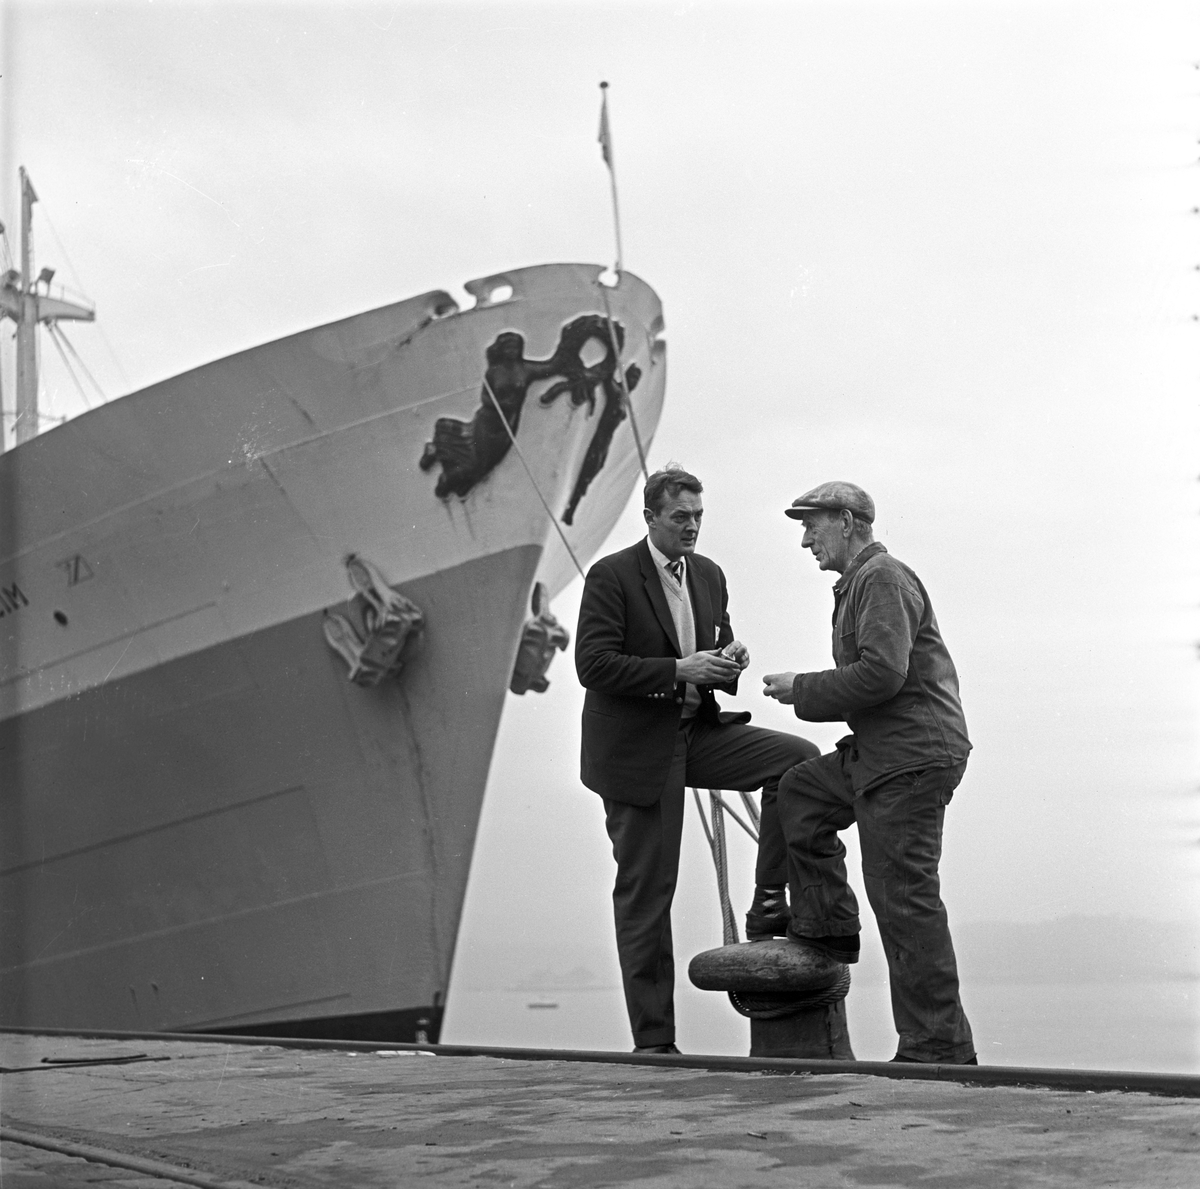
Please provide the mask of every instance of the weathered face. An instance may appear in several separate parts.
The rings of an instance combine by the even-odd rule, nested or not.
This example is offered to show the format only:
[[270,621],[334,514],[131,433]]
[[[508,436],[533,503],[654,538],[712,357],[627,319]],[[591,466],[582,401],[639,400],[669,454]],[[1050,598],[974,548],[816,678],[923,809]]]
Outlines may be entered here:
[[649,539],[662,553],[672,560],[694,553],[703,514],[702,498],[700,494],[682,489],[676,497],[668,496],[659,512],[654,512],[650,509],[644,509]]
[[803,548],[811,550],[821,569],[843,572],[850,559],[850,544],[845,522],[851,519],[848,513],[825,511],[814,511],[803,515],[800,519],[805,529],[801,544]]

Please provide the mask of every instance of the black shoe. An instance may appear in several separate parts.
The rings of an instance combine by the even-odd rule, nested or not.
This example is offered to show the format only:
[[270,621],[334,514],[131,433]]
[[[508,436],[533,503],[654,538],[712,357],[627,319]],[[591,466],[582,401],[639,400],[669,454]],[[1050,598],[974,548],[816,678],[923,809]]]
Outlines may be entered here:
[[789,930],[787,936],[789,940],[808,947],[843,964],[852,964],[858,962],[860,950],[860,935],[812,937],[798,934]]
[[978,1060],[976,1054],[964,1061],[958,1062],[924,1062],[918,1059],[902,1055],[898,1053],[890,1059],[889,1063],[937,1064],[961,1065],[972,1066],[978,1066]]
[[681,1055],[680,1051],[674,1043],[669,1044],[665,1044],[641,1046],[635,1046],[634,1053],[639,1054]]
[[747,941],[757,941],[786,935],[790,921],[790,915],[786,899],[786,888],[782,886],[767,887],[759,885],[756,889],[751,908],[746,917],[745,926]]

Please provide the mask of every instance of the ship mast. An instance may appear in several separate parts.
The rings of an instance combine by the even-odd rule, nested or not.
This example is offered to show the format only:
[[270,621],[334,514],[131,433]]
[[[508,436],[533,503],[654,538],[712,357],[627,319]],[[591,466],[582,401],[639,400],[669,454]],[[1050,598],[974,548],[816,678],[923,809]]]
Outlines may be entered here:
[[[93,321],[95,316],[94,309],[49,296],[49,286],[54,270],[44,268],[37,279],[33,279],[32,208],[38,198],[26,170],[21,166],[21,270],[8,270],[0,284],[0,318],[9,317],[16,323],[16,381],[15,436],[18,446],[38,433],[38,389],[36,333],[38,324],[67,320]],[[45,281],[46,291],[43,295],[37,287]],[[3,435],[0,431],[0,450],[3,450]]]

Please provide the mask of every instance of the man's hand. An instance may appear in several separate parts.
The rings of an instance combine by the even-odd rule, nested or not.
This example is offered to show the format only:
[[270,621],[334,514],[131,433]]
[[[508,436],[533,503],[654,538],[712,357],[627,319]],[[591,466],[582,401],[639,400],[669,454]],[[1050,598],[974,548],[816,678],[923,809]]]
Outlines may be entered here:
[[738,661],[720,652],[696,652],[685,658],[676,660],[676,681],[681,681],[696,685],[722,685],[733,681],[741,672],[741,666]]
[[794,704],[793,686],[797,674],[793,672],[783,672],[785,673],[770,674],[763,677],[764,685],[764,695],[773,698],[782,704],[787,705]]
[[745,670],[750,664],[750,655],[748,649],[743,643],[735,639],[721,650],[723,655],[735,661],[741,670]]

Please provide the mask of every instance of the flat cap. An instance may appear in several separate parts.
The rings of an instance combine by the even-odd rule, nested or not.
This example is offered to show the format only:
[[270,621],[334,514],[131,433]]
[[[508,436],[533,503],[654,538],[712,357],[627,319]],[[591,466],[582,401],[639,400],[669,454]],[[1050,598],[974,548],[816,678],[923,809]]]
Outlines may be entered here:
[[872,499],[863,489],[852,483],[841,481],[831,481],[819,485],[793,501],[792,507],[785,509],[785,515],[798,520],[807,512],[819,510],[835,511],[848,510],[855,516],[872,524],[875,517],[875,507]]

